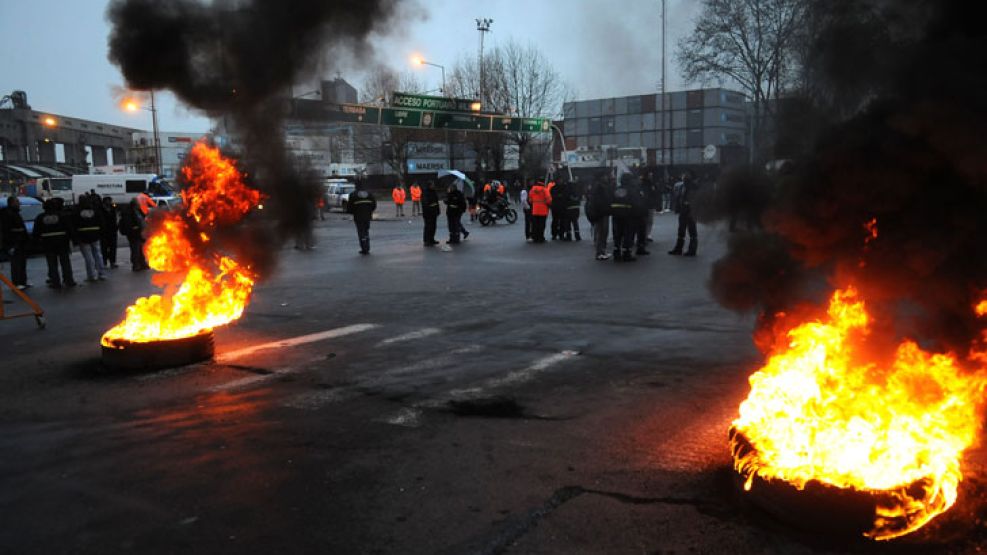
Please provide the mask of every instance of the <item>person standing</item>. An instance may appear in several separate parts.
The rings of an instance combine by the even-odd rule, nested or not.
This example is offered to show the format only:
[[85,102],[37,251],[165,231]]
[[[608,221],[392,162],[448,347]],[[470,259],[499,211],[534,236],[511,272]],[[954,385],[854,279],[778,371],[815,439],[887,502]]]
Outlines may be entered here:
[[532,241],[532,217],[531,206],[529,202],[529,191],[532,186],[533,181],[529,179],[526,187],[521,189],[519,196],[519,201],[522,209],[524,221],[524,228],[525,238],[527,242]]
[[20,290],[26,289],[31,286],[27,281],[27,256],[28,234],[26,225],[20,213],[20,201],[16,195],[10,195],[7,200],[7,205],[0,213],[0,247],[8,254],[11,264],[11,282]]
[[406,199],[406,194],[403,187],[399,184],[392,189],[392,199],[395,205],[396,211],[396,217],[404,217],[403,207]]
[[556,200],[550,207],[551,220],[549,225],[550,229],[551,239],[556,240],[562,239],[562,223],[565,213],[564,191],[565,187],[564,183],[551,180],[546,187],[547,192],[550,197]]
[[117,268],[116,258],[117,250],[117,234],[119,229],[117,208],[110,196],[104,196],[101,202],[103,216],[100,241],[101,251],[104,267]]
[[[690,173],[684,173],[680,182],[676,183],[673,189],[672,200],[672,208],[678,215],[678,225],[677,238],[674,248],[667,253],[673,255],[696,256],[698,246],[697,227],[692,204],[697,187],[697,185]],[[686,252],[682,251],[686,232],[688,232],[690,241]]]
[[130,259],[133,272],[148,270],[149,266],[143,252],[144,239],[143,234],[145,224],[140,203],[137,199],[132,199],[128,205],[121,210],[119,225],[119,233],[127,238],[130,251]]
[[637,234],[637,254],[650,254],[646,249],[646,243],[653,242],[652,234],[654,219],[654,212],[659,207],[660,201],[660,197],[652,171],[646,171],[640,182],[640,187],[643,206],[642,220],[639,223],[639,228]]
[[636,259],[631,253],[631,249],[634,245],[634,240],[636,228],[635,215],[639,213],[641,206],[640,194],[634,176],[628,172],[620,177],[620,182],[614,191],[610,207],[613,218],[613,234],[614,250],[613,254],[615,262],[626,261],[635,261]]
[[578,183],[567,183],[565,191],[566,195],[564,199],[565,205],[565,210],[563,222],[563,226],[564,240],[569,241],[573,240],[577,241],[581,241],[579,223],[579,219],[582,202],[582,196]]
[[446,211],[449,234],[448,244],[458,244],[460,241],[460,234],[464,240],[468,237],[469,232],[465,230],[461,221],[461,217],[466,208],[466,198],[454,183],[448,187],[445,202],[447,207]]
[[528,202],[531,206],[532,222],[532,238],[534,243],[544,243],[546,222],[552,203],[552,196],[547,187],[539,181],[530,190],[528,196]]
[[[59,204],[54,199],[50,199],[44,203],[44,213],[36,218],[33,233],[34,237],[40,240],[45,254],[48,270],[48,286],[59,290],[63,285],[73,288],[76,284],[73,274],[70,257],[70,251],[71,227],[69,219],[61,212]],[[58,273],[61,267],[61,275]]]
[[606,260],[610,258],[607,248],[610,222],[610,209],[612,188],[608,179],[598,175],[586,205],[586,215],[592,225],[594,246],[597,260]]
[[347,204],[347,210],[353,217],[357,232],[360,246],[359,254],[366,255],[370,254],[370,243],[369,234],[370,224],[377,206],[376,200],[373,194],[366,189],[362,181],[358,181],[354,192],[350,194],[349,200]]
[[86,282],[92,282],[107,279],[106,269],[103,263],[100,242],[100,238],[102,234],[102,220],[101,213],[94,204],[94,196],[88,194],[80,200],[78,208],[73,215],[73,221],[75,232],[75,238],[84,259],[86,272]]
[[423,242],[425,246],[430,247],[439,243],[435,239],[435,235],[437,227],[437,220],[440,213],[439,197],[435,187],[434,181],[429,180],[426,185],[426,188],[422,195],[423,203],[420,210],[424,220]]
[[410,189],[410,195],[412,203],[413,212],[413,216],[423,215],[421,201],[423,192],[421,188],[417,183],[413,183]]

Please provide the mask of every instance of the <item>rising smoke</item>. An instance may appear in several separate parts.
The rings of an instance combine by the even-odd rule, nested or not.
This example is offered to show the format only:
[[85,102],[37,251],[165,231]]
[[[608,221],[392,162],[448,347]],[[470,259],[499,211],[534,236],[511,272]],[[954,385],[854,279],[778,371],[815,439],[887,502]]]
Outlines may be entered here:
[[[872,309],[896,327],[878,331],[888,337],[912,336],[929,346],[965,355],[984,329],[971,309],[987,290],[987,165],[982,138],[987,126],[987,104],[981,99],[987,83],[987,35],[975,2],[873,1],[863,2],[816,2],[819,31],[810,56],[817,105],[845,119],[820,133],[811,152],[797,160],[793,174],[781,178],[759,221],[765,229],[733,237],[727,255],[715,264],[710,284],[713,294],[726,308],[762,312],[762,330],[771,328],[776,312],[794,310],[801,302],[818,302],[827,289],[853,284],[861,290]],[[869,233],[864,224],[876,218],[878,237],[864,244]]]
[[[106,14],[113,28],[109,38],[109,60],[120,67],[129,87],[140,90],[169,89],[188,105],[226,123],[244,149],[241,160],[256,186],[272,199],[269,206],[275,210],[281,238],[306,231],[311,222],[314,180],[286,151],[282,129],[290,87],[318,71],[335,66],[326,58],[330,53],[368,61],[373,54],[369,39],[388,28],[405,3],[398,0],[158,0],[113,0]],[[269,233],[247,229],[248,240],[240,241],[240,250],[247,250],[254,268],[263,273],[272,266],[277,248]]]

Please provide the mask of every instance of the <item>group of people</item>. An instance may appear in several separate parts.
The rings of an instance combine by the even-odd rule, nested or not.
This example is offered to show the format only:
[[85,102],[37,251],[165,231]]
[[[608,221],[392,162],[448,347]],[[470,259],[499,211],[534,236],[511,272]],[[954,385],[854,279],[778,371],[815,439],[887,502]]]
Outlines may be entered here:
[[405,217],[404,206],[409,197],[412,203],[412,216],[417,216],[422,214],[422,189],[417,183],[413,183],[407,192],[403,186],[399,184],[393,188],[391,193],[392,199],[395,205],[395,217]]
[[[441,214],[439,192],[435,182],[430,180],[423,189],[416,184],[412,185],[413,215],[421,215],[424,221],[423,238],[423,246],[430,247],[440,244],[435,238],[438,218]],[[367,256],[370,252],[370,224],[377,207],[377,201],[372,192],[368,190],[362,182],[357,182],[356,187],[347,204],[347,210],[353,217],[360,246],[360,254]],[[470,234],[463,225],[461,219],[467,208],[467,201],[462,191],[453,183],[447,187],[443,201],[446,206],[446,214],[449,233],[447,244],[457,244],[466,239]],[[398,216],[403,216],[404,193],[402,187],[398,186],[392,190],[392,199],[395,203]]]
[[[635,261],[637,256],[650,255],[647,245],[651,240],[655,212],[674,210],[679,218],[676,245],[667,253],[672,255],[695,256],[698,248],[697,227],[692,205],[697,184],[689,173],[682,174],[680,181],[669,187],[670,194],[664,195],[652,173],[646,172],[640,175],[625,172],[618,181],[612,176],[599,174],[587,193],[577,182],[562,178],[547,184],[532,180],[522,192],[520,200],[524,213],[526,241],[537,243],[544,243],[547,218],[551,216],[550,232],[552,240],[581,241],[579,218],[584,196],[586,216],[592,226],[596,260]],[[613,253],[607,252],[612,229]],[[689,237],[688,247],[684,250],[686,233]]]
[[[545,181],[532,179],[519,191],[518,200],[524,215],[524,232],[526,240],[533,243],[546,243],[546,229],[550,232],[551,239],[561,241],[581,241],[580,217],[585,199],[585,214],[591,224],[596,260],[635,261],[637,256],[648,255],[655,213],[673,210],[679,215],[676,242],[668,255],[696,256],[698,247],[697,227],[693,207],[697,183],[690,173],[684,173],[675,184],[662,188],[650,171],[639,174],[625,173],[618,179],[611,175],[598,174],[588,190],[574,180],[562,178]],[[438,217],[442,214],[440,204],[445,204],[449,233],[448,244],[458,244],[470,235],[462,223],[462,216],[469,211],[470,201],[455,183],[449,184],[440,203],[438,186],[429,180],[423,190],[415,183],[411,188],[414,215],[421,214],[424,220],[423,244],[428,247],[440,244],[435,238]],[[369,227],[377,204],[375,196],[359,182],[348,204],[348,211],[353,215],[362,254],[370,253]],[[482,203],[490,209],[509,204],[510,189],[502,183],[487,183],[481,193]],[[407,197],[400,185],[391,190],[397,216],[404,216],[403,205]],[[608,250],[612,234],[612,254]],[[686,235],[690,239],[686,248]]]
[[143,251],[145,219],[153,201],[134,198],[126,207],[118,208],[110,197],[99,197],[94,191],[80,196],[74,205],[67,206],[62,198],[49,198],[43,204],[44,211],[34,219],[32,232],[28,234],[28,227],[21,215],[19,198],[10,196],[4,209],[0,211],[0,246],[9,257],[11,264],[11,282],[20,289],[32,287],[27,278],[27,258],[31,238],[39,245],[46,259],[48,273],[47,282],[49,287],[57,289],[77,286],[71,262],[72,244],[79,248],[85,264],[86,281],[93,282],[105,280],[109,277],[108,269],[117,268],[117,233],[126,237],[130,246],[132,270],[136,272],[149,269]]

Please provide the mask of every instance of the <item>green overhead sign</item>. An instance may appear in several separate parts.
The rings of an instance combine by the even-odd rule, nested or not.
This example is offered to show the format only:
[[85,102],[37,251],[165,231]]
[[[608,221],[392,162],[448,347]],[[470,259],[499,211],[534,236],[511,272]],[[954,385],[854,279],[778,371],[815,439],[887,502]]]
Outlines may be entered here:
[[478,111],[473,109],[473,104],[479,101],[471,99],[465,99],[412,94],[407,93],[393,92],[390,105],[400,108],[455,112],[473,112]]
[[551,129],[551,120],[543,118],[515,118],[497,115],[392,107],[383,108],[353,104],[341,104],[335,109],[322,111],[318,117],[337,122],[372,124],[406,128],[460,130],[465,131],[539,133],[548,133]]

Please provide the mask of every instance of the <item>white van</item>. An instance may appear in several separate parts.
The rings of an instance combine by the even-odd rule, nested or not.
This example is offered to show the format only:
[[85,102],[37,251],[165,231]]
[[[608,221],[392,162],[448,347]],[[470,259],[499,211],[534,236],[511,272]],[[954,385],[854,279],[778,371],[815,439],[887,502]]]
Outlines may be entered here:
[[37,193],[43,199],[58,197],[64,199],[67,204],[75,203],[77,198],[93,190],[101,197],[110,196],[116,204],[125,204],[142,192],[154,198],[175,198],[175,193],[165,181],[154,174],[125,174],[87,175],[74,175],[69,178],[42,178],[37,180]]
[[346,212],[349,195],[355,189],[355,185],[351,182],[345,179],[337,178],[328,178],[323,182],[324,210],[328,212],[335,208]]

